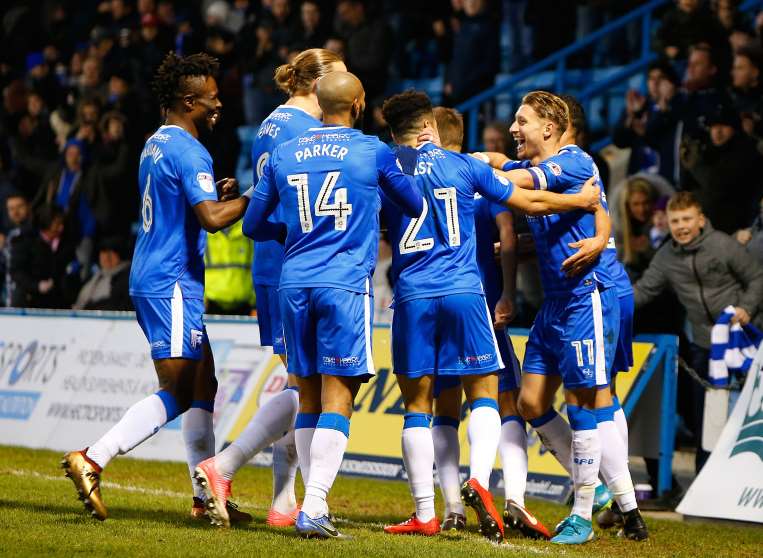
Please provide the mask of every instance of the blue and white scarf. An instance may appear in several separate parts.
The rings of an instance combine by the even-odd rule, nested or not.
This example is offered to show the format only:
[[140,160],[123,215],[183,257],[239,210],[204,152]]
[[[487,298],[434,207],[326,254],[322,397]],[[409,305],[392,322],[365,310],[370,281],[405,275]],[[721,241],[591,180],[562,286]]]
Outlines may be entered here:
[[719,387],[729,386],[729,377],[731,373],[745,375],[749,369],[755,356],[758,347],[763,339],[763,333],[751,324],[743,327],[738,323],[731,325],[731,320],[735,314],[735,306],[727,306],[717,320],[711,331],[711,348],[709,366],[709,380],[712,385]]

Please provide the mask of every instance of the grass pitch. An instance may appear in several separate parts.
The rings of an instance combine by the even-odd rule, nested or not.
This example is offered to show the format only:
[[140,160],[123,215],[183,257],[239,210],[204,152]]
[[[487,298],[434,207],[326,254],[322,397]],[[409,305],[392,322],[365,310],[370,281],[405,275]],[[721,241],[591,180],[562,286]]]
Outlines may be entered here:
[[[264,525],[271,492],[271,475],[268,469],[245,467],[234,482],[234,501],[256,518],[248,527],[221,530],[189,518],[190,484],[186,465],[178,463],[150,462],[123,458],[114,460],[104,476],[103,493],[111,517],[101,524],[86,515],[71,484],[58,467],[59,453],[0,446],[0,556],[118,556],[185,557],[250,556],[358,558],[368,556],[401,556],[423,558],[490,556],[556,556],[647,557],[702,556],[743,558],[763,555],[763,528],[731,525],[724,523],[690,523],[647,519],[651,537],[647,543],[636,543],[616,538],[613,532],[597,532],[597,540],[580,547],[559,547],[543,542],[528,541],[511,532],[507,542],[498,546],[485,541],[474,530],[474,515],[468,516],[470,531],[460,537],[406,537],[385,535],[381,529],[384,524],[405,519],[413,510],[406,483],[339,477],[330,498],[331,511],[339,517],[339,528],[354,539],[345,541],[301,540],[289,529],[270,529]],[[534,500],[529,506],[551,529],[567,512],[567,508]]]

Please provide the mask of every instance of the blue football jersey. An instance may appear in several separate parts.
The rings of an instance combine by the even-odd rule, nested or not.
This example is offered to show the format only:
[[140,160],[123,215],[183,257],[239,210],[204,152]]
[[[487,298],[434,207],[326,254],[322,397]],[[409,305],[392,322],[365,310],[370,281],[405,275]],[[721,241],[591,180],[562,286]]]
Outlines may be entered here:
[[393,249],[392,271],[396,303],[417,298],[432,297],[458,293],[484,294],[480,272],[477,265],[475,250],[475,192],[495,203],[502,203],[511,196],[514,187],[507,179],[497,176],[488,165],[470,156],[445,150],[431,144],[425,144],[419,151],[416,172],[416,181],[424,198],[424,207],[420,216],[412,219],[403,215],[384,200],[384,215]]
[[[633,289],[624,266],[617,258],[616,248],[614,236],[610,236],[607,247],[602,254],[605,264],[609,267],[610,271],[611,277],[614,282],[619,296],[633,295]],[[503,171],[508,171],[516,169],[529,169],[532,165],[528,160],[522,161],[509,161],[503,165]],[[585,156],[591,158],[586,153],[576,146],[564,146],[562,150],[571,147],[570,152],[574,154],[583,153]],[[607,206],[606,196],[603,196],[603,204]],[[603,184],[599,183],[603,189]]]
[[204,253],[206,245],[206,232],[202,228],[192,208],[198,203],[209,200],[216,201],[217,195],[211,157],[205,147],[189,133],[178,126],[170,125],[160,127],[146,142],[140,157],[139,172],[139,190],[141,198],[141,220],[130,273],[130,294],[134,296],[172,298],[175,282],[179,284],[184,298],[203,299],[204,289]]
[[[265,164],[276,146],[292,139],[303,133],[311,127],[321,127],[321,122],[301,108],[287,105],[282,105],[277,108],[262,122],[252,146],[253,184],[257,183],[262,174]],[[271,286],[278,286],[281,272],[284,255],[283,245],[275,241],[255,242],[254,249],[254,257],[252,263],[252,277],[255,284]],[[278,208],[270,218],[271,222],[278,222]]]
[[[344,126],[326,126],[310,129],[299,137],[276,147],[268,161],[253,195],[268,212],[279,204],[279,217],[286,226],[285,255],[279,288],[333,287],[362,293],[366,291],[375,266],[378,248],[380,190],[404,207],[409,214],[418,214],[422,201],[412,178],[403,174],[392,150],[377,138]],[[245,217],[245,230],[256,229],[258,204],[251,205]]]
[[[593,213],[582,210],[574,210],[567,213],[536,217],[532,216],[527,217],[528,224],[534,237],[544,291],[547,296],[563,296],[573,294],[585,294],[594,290],[597,284],[601,288],[608,288],[614,285],[611,268],[602,256],[584,272],[573,277],[567,277],[562,270],[562,263],[578,249],[569,248],[569,244],[595,236],[595,218]],[[606,206],[604,191],[597,167],[590,156],[576,146],[565,146],[558,153],[527,169],[531,174],[536,188],[551,190],[561,193],[576,193],[591,176],[597,176],[597,184],[602,190],[602,203]]]
[[[633,288],[624,267],[617,258],[616,246],[614,236],[611,234],[606,249],[601,253],[601,258],[604,264],[609,270],[610,277],[616,288],[619,296],[633,295]],[[566,145],[560,149],[559,154],[568,157],[575,157],[579,159],[581,167],[585,169],[593,168],[597,176],[599,176],[598,170],[590,155],[575,145]],[[552,191],[565,191],[566,187],[562,181],[556,181],[552,180],[548,185],[548,189]],[[604,186],[599,177],[598,185],[602,190],[602,205],[608,210],[607,200],[604,191]]]
[[499,214],[510,211],[505,205],[493,203],[478,194],[476,197],[474,217],[475,229],[476,259],[487,300],[491,308],[500,297],[502,290],[500,269],[494,254],[494,243],[499,240],[496,218]]

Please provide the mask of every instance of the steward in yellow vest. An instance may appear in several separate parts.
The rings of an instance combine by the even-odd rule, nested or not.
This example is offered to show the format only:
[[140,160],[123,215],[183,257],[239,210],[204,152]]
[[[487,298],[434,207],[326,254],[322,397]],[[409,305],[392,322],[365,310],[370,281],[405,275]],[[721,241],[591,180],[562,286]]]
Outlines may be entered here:
[[252,283],[251,268],[253,253],[253,242],[242,234],[242,220],[214,234],[208,234],[205,256],[205,301],[207,314],[228,314],[249,315],[255,303],[255,296]]

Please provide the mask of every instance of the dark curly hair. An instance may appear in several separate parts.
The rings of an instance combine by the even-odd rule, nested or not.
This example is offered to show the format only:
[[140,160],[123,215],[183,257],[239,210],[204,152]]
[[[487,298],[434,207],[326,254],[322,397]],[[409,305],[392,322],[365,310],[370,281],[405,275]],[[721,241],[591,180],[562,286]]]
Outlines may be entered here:
[[157,71],[152,86],[158,98],[161,108],[165,110],[171,108],[178,98],[185,94],[188,78],[197,77],[216,76],[220,64],[217,59],[205,53],[199,53],[183,57],[179,56],[173,52],[168,52]]
[[567,105],[569,113],[569,123],[576,133],[585,133],[587,130],[587,124],[584,109],[578,100],[572,95],[563,94],[558,96]]
[[433,108],[430,99],[425,93],[411,89],[395,95],[386,100],[382,107],[382,113],[394,136],[403,137],[417,131],[421,118],[428,116],[433,119]]

